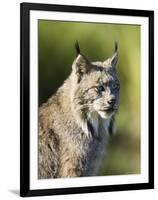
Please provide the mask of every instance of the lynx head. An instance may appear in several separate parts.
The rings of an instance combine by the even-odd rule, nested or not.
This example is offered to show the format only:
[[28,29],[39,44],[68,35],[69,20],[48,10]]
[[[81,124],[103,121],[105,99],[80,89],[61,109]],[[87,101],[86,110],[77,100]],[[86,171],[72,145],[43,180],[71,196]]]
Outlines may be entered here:
[[119,92],[120,86],[116,71],[116,67],[118,59],[118,50],[116,42],[115,45],[115,50],[112,56],[104,61],[91,62],[86,56],[81,53],[78,43],[76,43],[77,56],[73,63],[72,68],[72,92],[71,96],[73,103],[73,109],[75,112],[75,114],[79,116],[79,118],[87,123],[91,118],[99,118],[95,116],[98,116],[103,119],[111,119],[115,112],[118,108]]

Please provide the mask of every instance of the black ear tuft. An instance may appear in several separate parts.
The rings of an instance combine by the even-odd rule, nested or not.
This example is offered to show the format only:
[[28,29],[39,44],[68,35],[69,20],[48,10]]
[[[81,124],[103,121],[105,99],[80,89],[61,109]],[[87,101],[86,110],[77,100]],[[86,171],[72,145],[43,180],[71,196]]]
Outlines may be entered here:
[[77,55],[80,54],[80,48],[78,42],[79,41],[76,41],[75,46]]
[[116,52],[118,51],[118,44],[115,40],[115,44],[114,49],[115,47],[114,52]]

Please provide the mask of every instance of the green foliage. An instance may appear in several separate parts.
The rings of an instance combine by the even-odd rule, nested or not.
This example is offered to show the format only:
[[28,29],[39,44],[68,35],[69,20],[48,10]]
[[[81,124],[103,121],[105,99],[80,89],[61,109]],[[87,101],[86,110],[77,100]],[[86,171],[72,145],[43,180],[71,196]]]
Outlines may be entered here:
[[93,61],[103,61],[113,54],[114,46],[114,42],[118,41],[119,55],[118,72],[121,83],[120,108],[116,117],[117,135],[110,139],[110,143],[108,146],[108,151],[106,159],[98,175],[129,174],[140,173],[140,26],[136,25],[107,24],[63,22],[53,21],[46,21],[40,20],[39,23],[39,105],[47,100],[48,97],[52,95],[68,76],[71,71],[71,66],[76,54],[74,46],[77,39],[79,43],[81,50],[87,57]]

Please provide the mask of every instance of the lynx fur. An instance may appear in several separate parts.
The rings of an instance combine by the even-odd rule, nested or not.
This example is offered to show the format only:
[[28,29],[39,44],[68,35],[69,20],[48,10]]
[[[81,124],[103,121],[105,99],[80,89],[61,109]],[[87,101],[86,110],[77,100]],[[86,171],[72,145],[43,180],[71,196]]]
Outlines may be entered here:
[[117,44],[115,44],[115,50],[113,56],[102,62],[90,62],[88,58],[81,53],[78,43],[76,43],[76,47],[77,55],[72,65],[72,71],[70,75],[63,84],[51,98],[39,108],[39,133],[38,156],[38,179],[69,177],[95,176],[99,169],[105,150],[106,144],[108,139],[108,135],[113,133],[114,125],[114,116],[118,108],[119,94],[119,82],[116,71],[116,66],[118,59],[118,51]]

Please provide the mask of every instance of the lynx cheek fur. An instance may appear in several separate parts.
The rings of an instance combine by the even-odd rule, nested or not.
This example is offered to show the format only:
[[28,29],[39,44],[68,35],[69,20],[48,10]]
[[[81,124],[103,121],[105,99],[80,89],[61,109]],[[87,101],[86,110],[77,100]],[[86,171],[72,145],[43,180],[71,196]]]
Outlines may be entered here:
[[115,112],[118,108],[119,92],[119,81],[116,72],[116,66],[118,59],[118,55],[117,44],[115,44],[115,51],[112,57],[102,62],[90,62],[80,51],[78,43],[76,43],[77,56],[72,65],[72,71],[69,77],[65,81],[64,83],[50,99],[39,108],[39,136],[38,175],[39,178],[77,177],[96,175],[102,158],[104,153],[107,140],[109,134],[113,133],[114,125],[114,116]]

